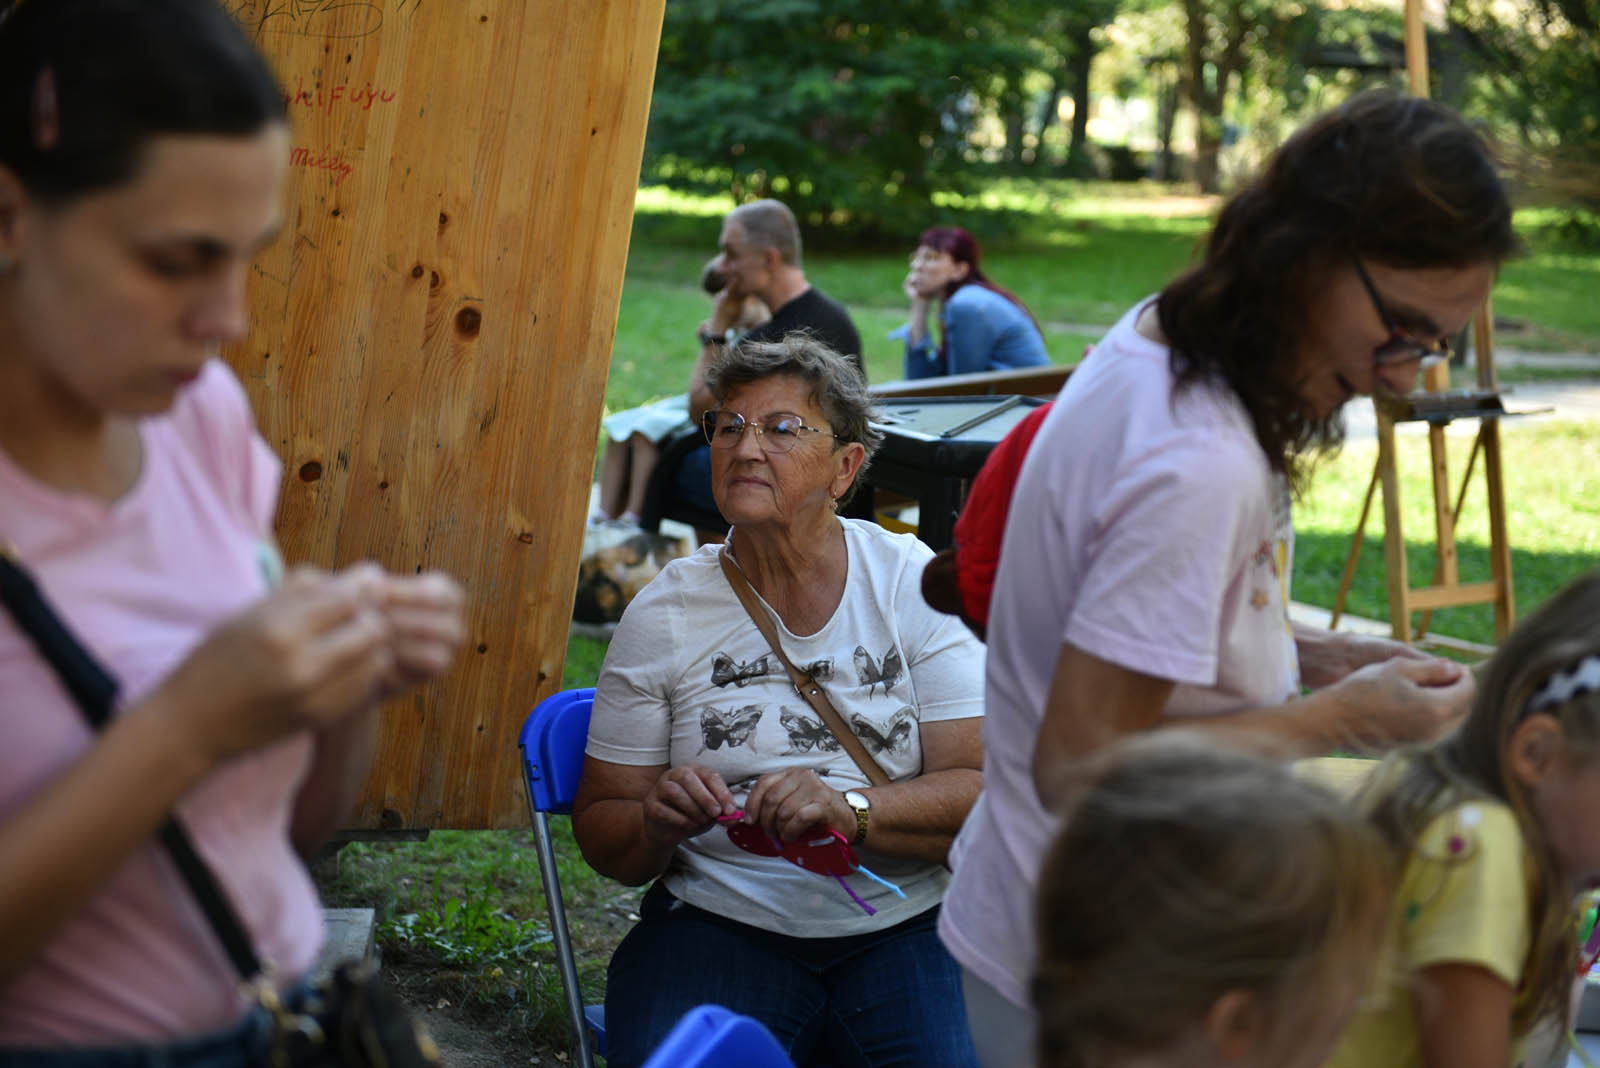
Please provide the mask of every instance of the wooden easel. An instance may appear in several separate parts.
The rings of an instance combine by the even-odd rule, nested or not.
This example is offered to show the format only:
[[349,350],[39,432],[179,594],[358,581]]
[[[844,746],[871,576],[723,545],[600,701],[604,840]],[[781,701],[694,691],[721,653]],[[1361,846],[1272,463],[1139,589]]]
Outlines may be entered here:
[[[1505,638],[1514,620],[1513,584],[1505,508],[1499,414],[1505,412],[1499,401],[1493,358],[1493,320],[1488,299],[1475,317],[1473,331],[1477,370],[1477,390],[1469,394],[1470,405],[1455,409],[1428,396],[1449,390],[1449,368],[1445,364],[1427,371],[1422,392],[1397,405],[1377,404],[1378,457],[1352,541],[1330,621],[1330,629],[1337,626],[1350,589],[1374,491],[1382,484],[1385,521],[1385,549],[1392,636],[1406,642],[1426,634],[1433,609],[1468,604],[1493,603],[1496,638]],[[1428,421],[1438,556],[1431,586],[1417,587],[1410,584],[1401,519],[1395,428],[1397,421]],[[1460,583],[1455,531],[1480,452],[1488,496],[1492,578],[1488,582]],[[1426,42],[1420,0],[1407,0],[1405,11],[1405,47],[1411,92],[1424,98],[1429,92]],[[1478,418],[1479,427],[1458,494],[1451,498],[1444,427],[1452,418]],[[1411,612],[1423,612],[1415,635],[1411,626]]]

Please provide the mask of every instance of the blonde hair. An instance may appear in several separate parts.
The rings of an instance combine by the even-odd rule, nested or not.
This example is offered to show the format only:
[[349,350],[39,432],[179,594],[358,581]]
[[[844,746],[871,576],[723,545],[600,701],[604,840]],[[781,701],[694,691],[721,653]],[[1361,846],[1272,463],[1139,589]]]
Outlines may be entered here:
[[1352,1001],[1377,956],[1393,889],[1393,856],[1372,826],[1326,789],[1299,778],[1287,765],[1224,748],[1217,740],[1178,730],[1163,730],[1122,741],[1103,756],[1044,861],[1037,900],[1038,960],[1032,985],[1042,1068],[1094,1068],[1129,1054],[1170,1049],[1201,1025],[1211,1007],[1226,993],[1243,990],[1257,999],[1269,1018],[1268,1040],[1286,1041],[1294,1010],[1332,1012],[1319,996],[1337,981],[1347,983]]
[[[1379,774],[1365,800],[1375,824],[1402,853],[1412,853],[1424,828],[1441,813],[1477,796],[1500,800],[1513,811],[1534,867],[1529,892],[1530,945],[1511,1020],[1513,1034],[1525,1034],[1536,1021],[1550,1016],[1570,1025],[1570,992],[1578,960],[1576,925],[1571,921],[1574,891],[1560,871],[1522,785],[1507,771],[1511,734],[1530,713],[1529,704],[1557,672],[1570,670],[1587,657],[1600,655],[1600,568],[1575,579],[1518,625],[1483,668],[1474,704],[1461,726],[1435,744],[1395,754],[1392,774]],[[1600,753],[1600,692],[1589,691],[1538,708],[1558,721],[1569,754],[1587,759]]]

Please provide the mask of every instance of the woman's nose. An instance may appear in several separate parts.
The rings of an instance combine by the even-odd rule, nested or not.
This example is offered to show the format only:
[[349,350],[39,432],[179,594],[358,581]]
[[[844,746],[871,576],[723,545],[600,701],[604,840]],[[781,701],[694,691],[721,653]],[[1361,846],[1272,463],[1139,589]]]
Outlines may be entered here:
[[231,342],[243,337],[248,330],[249,318],[246,278],[247,264],[241,263],[218,273],[218,277],[206,289],[192,315],[189,326],[192,333],[197,339],[209,342]]
[[1382,363],[1376,364],[1376,376],[1383,386],[1391,392],[1402,395],[1410,392],[1415,388],[1421,363],[1420,359],[1387,364]]

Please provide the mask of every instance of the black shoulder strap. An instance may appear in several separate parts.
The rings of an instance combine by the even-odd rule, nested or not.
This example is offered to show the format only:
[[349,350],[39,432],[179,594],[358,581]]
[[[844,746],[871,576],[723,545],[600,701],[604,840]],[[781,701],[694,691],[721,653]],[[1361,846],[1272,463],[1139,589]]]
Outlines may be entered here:
[[[0,599],[75,700],[85,718],[96,731],[102,729],[109,720],[118,688],[117,683],[79,642],[51,608],[28,573],[13,558],[4,542],[0,542]],[[251,979],[262,969],[240,920],[181,825],[170,816],[159,829],[159,837],[242,978]]]

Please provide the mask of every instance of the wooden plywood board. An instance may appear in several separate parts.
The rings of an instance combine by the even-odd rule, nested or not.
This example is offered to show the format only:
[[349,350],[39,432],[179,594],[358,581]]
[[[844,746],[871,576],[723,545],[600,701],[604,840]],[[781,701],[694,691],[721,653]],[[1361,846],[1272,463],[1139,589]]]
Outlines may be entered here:
[[335,567],[370,557],[395,570],[443,569],[459,577],[468,589],[471,639],[451,677],[385,710],[380,749],[352,826],[363,828],[509,827],[526,823],[516,755],[516,731],[529,708],[559,686],[665,0],[228,0],[228,6],[273,61],[288,96],[293,144],[284,233],[252,268],[252,333],[226,354],[250,392],[264,433],[287,465],[277,527],[288,559]]

